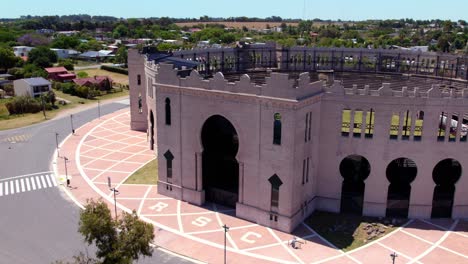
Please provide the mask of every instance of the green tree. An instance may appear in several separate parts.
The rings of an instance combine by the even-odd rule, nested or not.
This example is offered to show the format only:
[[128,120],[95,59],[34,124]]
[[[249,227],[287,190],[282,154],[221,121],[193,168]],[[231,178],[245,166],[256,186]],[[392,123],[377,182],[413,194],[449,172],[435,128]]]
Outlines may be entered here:
[[114,62],[117,63],[122,63],[127,64],[127,59],[128,55],[127,50],[125,46],[121,46],[117,51],[115,56],[114,58]]
[[67,70],[72,71],[74,70],[74,64],[72,60],[70,59],[62,59],[64,60],[59,60],[59,64],[57,65],[65,67]]
[[2,69],[6,71],[10,68],[14,66],[18,60],[11,49],[4,48],[0,48],[0,69]]
[[97,248],[96,257],[101,260],[103,264],[129,264],[138,259],[140,255],[148,256],[152,256],[152,249],[149,244],[154,238],[154,230],[152,225],[139,220],[135,211],[130,214],[124,212],[118,221],[113,220],[109,209],[106,204],[101,200],[96,202],[91,199],[80,214],[79,231],[84,237],[85,241],[89,244],[94,243]]
[[57,62],[57,55],[55,52],[44,46],[42,46],[34,49],[29,52],[28,58],[28,62],[36,65],[43,68],[52,66],[52,64]]

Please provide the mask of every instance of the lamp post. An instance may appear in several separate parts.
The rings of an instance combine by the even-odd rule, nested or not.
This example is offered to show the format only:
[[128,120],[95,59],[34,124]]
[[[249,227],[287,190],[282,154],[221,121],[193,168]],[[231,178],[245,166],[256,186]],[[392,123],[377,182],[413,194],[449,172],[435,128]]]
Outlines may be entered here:
[[227,263],[226,260],[226,242],[227,232],[229,231],[229,227],[225,224],[222,226],[224,230],[224,262],[225,264]]
[[120,192],[114,187],[113,189],[111,186],[111,179],[112,178],[108,177],[108,186],[110,190],[111,191],[113,192],[114,200],[115,217],[115,220],[117,220],[117,208],[116,195]]
[[390,254],[390,256],[392,260],[392,264],[396,263],[395,262],[395,258],[398,257],[397,253],[396,252],[392,252],[394,253]]
[[71,126],[72,134],[75,134],[75,130],[73,124],[73,114],[71,114],[70,117]]
[[60,157],[59,153],[59,149],[58,138],[59,133],[55,132],[56,145],[57,155],[58,159]]
[[66,184],[68,188],[70,185],[70,181],[68,177],[67,166],[68,159],[67,157],[63,157],[64,159],[65,168],[66,180]]

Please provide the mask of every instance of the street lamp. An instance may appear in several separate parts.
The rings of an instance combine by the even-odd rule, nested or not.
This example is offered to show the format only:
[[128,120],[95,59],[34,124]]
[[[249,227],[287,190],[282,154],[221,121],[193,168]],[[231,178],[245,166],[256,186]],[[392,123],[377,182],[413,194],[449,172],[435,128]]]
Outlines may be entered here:
[[73,114],[70,115],[71,126],[72,134],[75,134],[75,130],[73,124]]
[[71,186],[70,185],[70,181],[68,177],[67,166],[68,159],[67,157],[63,157],[64,159],[65,168],[66,180],[67,187]]
[[226,242],[227,232],[229,231],[229,227],[225,224],[222,226],[224,230],[224,262],[225,264],[227,263],[226,260]]
[[120,192],[114,187],[113,189],[111,186],[111,179],[112,178],[108,177],[108,186],[110,190],[111,191],[113,192],[114,200],[115,217],[115,220],[117,220],[117,208],[116,195]]
[[390,254],[390,256],[392,260],[392,264],[396,263],[395,262],[395,258],[398,257],[397,253],[396,252],[392,252],[394,253]]
[[59,149],[58,138],[59,133],[55,132],[56,145],[57,155],[58,159],[60,157],[59,153]]

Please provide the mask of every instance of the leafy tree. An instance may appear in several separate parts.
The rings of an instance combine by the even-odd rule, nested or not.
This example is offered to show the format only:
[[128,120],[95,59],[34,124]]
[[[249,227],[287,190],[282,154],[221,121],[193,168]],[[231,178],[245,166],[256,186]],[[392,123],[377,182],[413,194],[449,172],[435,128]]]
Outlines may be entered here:
[[61,35],[54,39],[51,45],[53,48],[68,49],[73,49],[77,48],[80,44],[80,42],[78,38],[74,36],[67,36]]
[[18,60],[18,58],[16,57],[11,49],[4,48],[0,48],[0,69],[7,70],[15,65]]
[[128,27],[122,24],[119,24],[113,31],[113,37],[117,39],[121,38],[122,37],[126,37],[130,34],[129,33]]
[[152,225],[139,220],[135,211],[130,214],[124,212],[118,221],[113,220],[109,209],[105,203],[101,200],[97,201],[90,200],[83,211],[80,213],[79,232],[84,236],[85,240],[88,244],[94,243],[97,248],[96,257],[102,260],[102,264],[129,264],[138,259],[140,255],[148,256],[152,256],[152,249],[149,244],[154,238],[154,231]]
[[80,78],[84,78],[88,77],[88,73],[83,71],[81,71],[77,73],[77,77]]
[[50,42],[50,40],[44,36],[39,34],[33,33],[27,33],[18,38],[17,42],[22,45],[29,46],[44,46],[49,44]]
[[120,46],[116,53],[116,54],[114,58],[114,62],[117,63],[122,63],[127,64],[127,56],[128,56],[126,47],[124,46]]
[[43,68],[52,66],[53,64],[57,62],[57,55],[55,52],[44,46],[42,46],[34,49],[29,52],[28,58],[28,62],[36,65]]
[[70,59],[62,59],[64,60],[59,60],[59,62],[58,66],[62,66],[66,68],[67,70],[72,71],[74,70],[74,64],[72,60]]

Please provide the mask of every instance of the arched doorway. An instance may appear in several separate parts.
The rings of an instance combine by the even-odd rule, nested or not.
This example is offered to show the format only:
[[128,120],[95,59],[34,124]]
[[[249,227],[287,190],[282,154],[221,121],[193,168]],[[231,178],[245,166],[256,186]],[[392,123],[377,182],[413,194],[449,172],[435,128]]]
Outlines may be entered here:
[[413,160],[406,158],[397,158],[390,163],[387,167],[386,172],[386,176],[390,183],[388,190],[387,202],[386,217],[398,217],[407,218],[408,216],[410,195],[411,193],[411,183],[415,178],[417,174],[417,167]]
[[438,163],[434,168],[433,173],[433,179],[436,184],[433,196],[431,218],[450,218],[452,215],[452,211],[455,189],[455,184],[461,176],[462,168],[460,164],[457,160],[451,159],[444,159]]
[[341,175],[344,179],[342,183],[341,202],[341,213],[348,213],[360,215],[362,214],[364,197],[365,185],[364,180],[369,176],[370,172],[370,165],[367,159],[362,156],[358,155],[350,155],[343,159],[340,164],[340,171]]
[[154,150],[154,117],[152,109],[150,112],[150,149],[153,150]]
[[213,115],[204,122],[201,134],[201,138],[203,147],[202,160],[202,173],[203,187],[205,191],[205,200],[232,207],[234,207],[238,200],[239,178],[239,166],[236,157],[239,145],[238,135],[233,125],[225,118],[219,115]]

